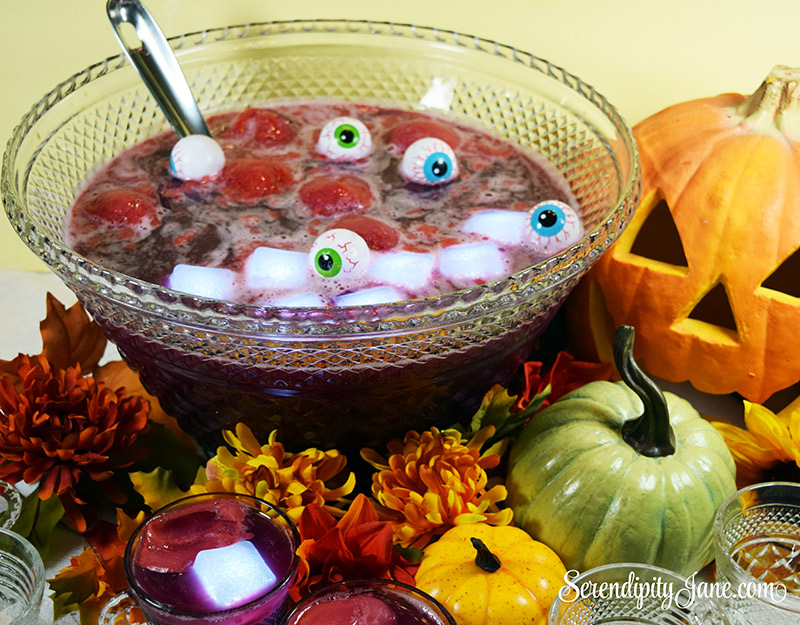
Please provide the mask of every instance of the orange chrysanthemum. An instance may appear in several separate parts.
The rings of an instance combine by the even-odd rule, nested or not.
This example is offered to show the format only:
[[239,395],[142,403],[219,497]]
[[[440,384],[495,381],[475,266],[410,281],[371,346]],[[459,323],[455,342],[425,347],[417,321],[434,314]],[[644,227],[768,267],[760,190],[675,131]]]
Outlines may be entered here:
[[496,504],[507,496],[506,488],[501,483],[487,489],[488,481],[486,470],[498,466],[506,443],[500,443],[481,455],[480,448],[494,434],[494,426],[488,426],[478,431],[469,441],[463,441],[460,432],[453,430],[440,431],[434,428],[421,434],[413,431],[407,433],[403,441],[394,440],[387,445],[390,455],[388,461],[369,448],[361,451],[362,457],[379,471],[373,475],[372,493],[379,504],[379,510],[383,518],[393,523],[395,541],[404,546],[423,547],[453,526],[469,523],[483,522],[495,525],[505,525],[511,522],[512,513],[510,509],[500,510]]
[[229,431],[223,433],[226,442],[234,449],[233,454],[227,447],[220,447],[216,455],[207,462],[204,476],[191,488],[191,492],[233,492],[253,495],[285,510],[292,521],[297,522],[305,506],[311,503],[335,513],[342,513],[329,504],[350,494],[355,486],[355,477],[352,472],[339,487],[329,487],[329,482],[340,480],[340,474],[346,465],[346,457],[335,450],[323,451],[312,448],[299,453],[288,453],[277,439],[277,433],[273,430],[266,445],[261,446],[248,427],[241,423],[236,426],[235,434]]
[[10,375],[0,379],[0,478],[15,483],[22,480],[30,484],[40,480],[39,497],[44,501],[54,494],[60,498],[69,519],[79,531],[85,531],[86,523],[79,506],[86,503],[76,495],[76,488],[82,479],[103,483],[111,477],[115,469],[127,467],[135,460],[126,452],[139,435],[147,430],[149,403],[139,396],[127,396],[124,388],[113,390],[89,377],[82,376],[80,366],[57,369],[52,368],[46,357],[20,355],[14,362],[19,380],[16,387]]
[[712,422],[716,429],[722,434],[735,461],[737,470],[737,485],[741,487],[765,481],[777,480],[800,481],[800,396],[776,415],[764,406],[744,401],[744,419],[746,430],[729,423],[718,421]]

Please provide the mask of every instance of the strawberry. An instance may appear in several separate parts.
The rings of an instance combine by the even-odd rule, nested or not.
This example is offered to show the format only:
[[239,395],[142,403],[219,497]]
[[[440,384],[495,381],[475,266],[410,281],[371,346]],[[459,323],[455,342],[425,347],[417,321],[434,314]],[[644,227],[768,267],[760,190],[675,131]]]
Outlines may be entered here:
[[252,200],[279,193],[290,187],[294,182],[294,175],[292,169],[277,160],[257,158],[242,158],[228,162],[222,172],[223,185],[221,190],[224,197],[234,202]]
[[383,251],[391,249],[397,245],[399,238],[399,234],[397,230],[386,224],[378,220],[371,217],[360,215],[347,215],[338,219],[326,229],[342,228],[349,230],[361,236],[366,242],[370,249],[378,251]]
[[389,131],[387,139],[388,143],[394,145],[400,152],[404,152],[411,144],[420,139],[427,137],[432,137],[437,138],[446,143],[454,150],[460,143],[460,137],[456,132],[448,126],[435,120],[421,119],[415,119],[409,121],[403,122],[394,127]]
[[300,200],[313,214],[327,216],[351,212],[365,212],[375,199],[368,183],[353,175],[336,176],[321,176],[313,179],[302,186],[299,191]]
[[115,188],[101,191],[81,200],[75,210],[76,214],[81,213],[91,221],[101,221],[116,226],[135,226],[144,225],[157,226],[160,222],[157,212],[158,203],[155,194],[135,189]]
[[279,146],[289,144],[294,138],[296,133],[289,120],[274,111],[268,109],[250,108],[239,114],[229,127],[220,134],[223,139],[250,139],[263,146]]
[[134,558],[137,565],[143,568],[161,572],[182,572],[187,570],[200,550],[222,547],[233,544],[243,538],[249,537],[243,527],[245,516],[245,508],[239,501],[222,499],[217,501],[210,500],[193,503],[177,508],[155,517],[146,525],[135,552]]

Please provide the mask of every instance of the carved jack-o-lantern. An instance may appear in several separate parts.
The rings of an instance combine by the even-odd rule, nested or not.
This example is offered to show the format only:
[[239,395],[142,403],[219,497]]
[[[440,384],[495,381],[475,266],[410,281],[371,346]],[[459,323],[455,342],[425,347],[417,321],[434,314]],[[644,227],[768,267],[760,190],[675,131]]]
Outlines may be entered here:
[[800,380],[800,79],[800,71],[777,66],[752,97],[730,94],[673,105],[638,124],[634,129],[642,163],[643,199],[633,220],[615,246],[598,261],[568,305],[570,327],[577,346],[591,344],[601,359],[611,361],[610,340],[617,325],[635,325],[637,356],[651,374],[674,382],[689,381],[699,390],[710,393],[736,392],[757,403]]

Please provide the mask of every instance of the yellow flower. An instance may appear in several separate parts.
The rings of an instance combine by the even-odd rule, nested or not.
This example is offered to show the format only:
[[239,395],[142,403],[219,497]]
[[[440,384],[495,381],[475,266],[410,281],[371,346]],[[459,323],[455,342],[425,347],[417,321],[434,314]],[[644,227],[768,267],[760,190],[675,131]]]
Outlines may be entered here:
[[373,476],[372,492],[382,518],[392,521],[395,541],[404,546],[424,547],[436,536],[457,525],[480,522],[506,526],[512,519],[511,509],[500,510],[496,504],[507,496],[506,488],[499,483],[487,489],[488,481],[486,470],[498,465],[506,444],[504,440],[481,455],[480,448],[494,434],[494,426],[488,426],[478,431],[469,441],[463,441],[460,432],[453,430],[440,431],[435,428],[420,434],[414,431],[407,433],[403,441],[395,440],[386,445],[390,453],[388,461],[369,448],[361,451],[362,457],[378,470]]
[[714,426],[723,436],[734,458],[737,469],[737,482],[740,487],[764,481],[779,480],[800,481],[800,396],[776,415],[764,406],[744,401],[745,414],[744,419],[746,430],[725,422],[713,422]]
[[334,514],[342,513],[329,504],[350,494],[355,486],[355,476],[351,472],[343,484],[335,488],[328,487],[327,483],[337,478],[346,465],[346,458],[336,450],[322,451],[312,448],[296,454],[285,452],[283,445],[277,441],[277,433],[273,430],[266,445],[261,446],[248,427],[241,423],[236,426],[235,434],[229,431],[223,433],[226,442],[234,449],[233,453],[227,447],[220,447],[216,455],[207,462],[204,474],[202,470],[191,490],[192,493],[205,492],[233,492],[253,495],[283,509],[294,522],[298,520],[305,506],[311,503],[324,507]]

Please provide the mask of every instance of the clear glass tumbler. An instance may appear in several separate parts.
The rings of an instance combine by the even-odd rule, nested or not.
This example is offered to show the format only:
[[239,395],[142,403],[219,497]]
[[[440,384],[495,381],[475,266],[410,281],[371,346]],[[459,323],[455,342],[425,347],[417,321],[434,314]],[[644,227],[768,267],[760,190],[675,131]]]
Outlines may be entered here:
[[7,529],[0,529],[0,623],[7,625],[27,625],[39,622],[39,613],[45,582],[44,566],[41,556],[30,542],[18,534]]
[[714,526],[716,573],[722,605],[732,625],[766,624],[773,625],[795,625],[800,622],[800,484],[785,482],[768,482],[747,487],[732,495],[718,510]]
[[633,625],[727,625],[726,619],[716,608],[715,604],[707,598],[698,596],[697,590],[698,582],[674,572],[654,566],[636,563],[615,563],[594,568],[571,578],[560,591],[550,610],[548,625]]

